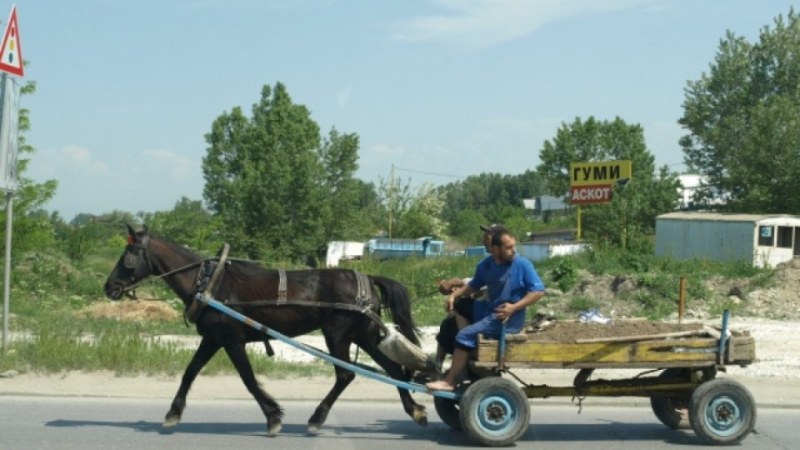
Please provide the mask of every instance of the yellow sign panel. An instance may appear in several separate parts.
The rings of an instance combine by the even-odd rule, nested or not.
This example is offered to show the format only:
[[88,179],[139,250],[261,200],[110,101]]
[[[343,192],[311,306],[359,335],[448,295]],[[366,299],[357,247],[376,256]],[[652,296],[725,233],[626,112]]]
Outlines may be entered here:
[[613,185],[619,182],[625,182],[631,179],[632,173],[632,168],[631,160],[619,160],[617,161],[589,162],[574,162],[570,164],[570,186],[608,186]]

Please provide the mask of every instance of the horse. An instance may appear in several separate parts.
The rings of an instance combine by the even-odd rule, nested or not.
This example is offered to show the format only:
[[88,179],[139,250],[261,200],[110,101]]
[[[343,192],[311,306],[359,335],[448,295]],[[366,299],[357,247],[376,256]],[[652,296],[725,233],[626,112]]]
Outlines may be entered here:
[[[350,346],[355,344],[366,352],[390,377],[402,381],[411,381],[412,371],[391,359],[379,350],[378,345],[386,330],[380,321],[381,305],[388,308],[400,334],[419,346],[418,331],[411,316],[409,295],[403,284],[389,278],[362,274],[346,269],[295,270],[268,270],[251,261],[231,259],[224,262],[219,257],[220,274],[214,286],[200,287],[213,290],[214,297],[269,328],[293,338],[320,329],[330,355],[343,361],[350,362]],[[267,435],[272,437],[280,433],[284,409],[258,385],[244,346],[249,342],[265,342],[268,354],[272,353],[267,336],[212,308],[202,308],[197,312],[194,297],[202,280],[208,280],[208,262],[216,259],[205,259],[186,248],[161,237],[149,233],[146,227],[137,232],[128,224],[127,245],[104,285],[106,297],[117,301],[124,295],[135,296],[135,288],[149,277],[161,277],[183,302],[202,339],[183,375],[179,388],[165,417],[163,427],[168,428],[178,425],[185,407],[188,392],[197,375],[219,349],[224,349],[247,389],[257,402],[267,420]],[[335,383],[308,420],[307,429],[310,434],[318,433],[335,401],[355,377],[354,373],[337,365],[335,369]],[[405,412],[419,425],[427,426],[427,416],[424,406],[417,404],[406,389],[397,388]]]

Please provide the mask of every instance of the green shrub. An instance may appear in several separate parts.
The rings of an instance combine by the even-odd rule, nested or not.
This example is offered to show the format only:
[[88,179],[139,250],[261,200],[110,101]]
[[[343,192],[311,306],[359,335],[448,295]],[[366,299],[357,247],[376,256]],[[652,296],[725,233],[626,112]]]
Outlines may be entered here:
[[551,268],[549,274],[551,279],[562,292],[566,292],[572,289],[575,285],[577,281],[577,270],[572,259],[562,257],[558,257],[555,266]]

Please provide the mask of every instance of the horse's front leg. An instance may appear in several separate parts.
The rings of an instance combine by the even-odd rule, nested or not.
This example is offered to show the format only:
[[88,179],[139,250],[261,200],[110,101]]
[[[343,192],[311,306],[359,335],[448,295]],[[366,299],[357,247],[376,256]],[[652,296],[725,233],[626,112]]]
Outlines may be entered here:
[[170,409],[166,415],[163,425],[166,428],[174,427],[180,422],[182,414],[186,404],[186,399],[189,390],[193,382],[200,371],[221,347],[207,338],[203,337],[192,359],[184,372],[180,386],[172,403]]
[[[338,366],[334,366],[335,374],[335,383],[333,387],[316,409],[314,413],[309,419],[307,427],[308,432],[313,434],[317,433],[326,420],[332,406],[347,386],[352,382],[355,377],[354,373]],[[346,362],[350,362],[349,358],[349,354],[340,355],[334,357]]]
[[282,423],[283,411],[274,399],[261,389],[255,377],[252,367],[246,353],[244,342],[237,342],[224,345],[225,350],[240,376],[247,389],[251,394],[255,398],[267,419],[267,435],[272,438],[279,433],[282,427]]

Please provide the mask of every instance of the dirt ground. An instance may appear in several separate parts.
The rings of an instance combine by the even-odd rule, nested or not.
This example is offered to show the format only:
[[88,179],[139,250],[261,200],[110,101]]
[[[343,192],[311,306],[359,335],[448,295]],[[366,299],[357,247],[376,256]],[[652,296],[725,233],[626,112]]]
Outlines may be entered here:
[[[737,316],[800,321],[800,258],[777,266],[772,278],[762,285],[755,284],[753,280],[717,277],[708,278],[703,284],[707,295],[703,298],[687,298],[685,315],[687,319],[701,320],[710,319],[717,315],[716,311],[732,307]],[[579,284],[569,292],[548,291],[550,298],[547,305],[548,312],[557,316],[563,316],[564,308],[571,297],[582,296],[595,302],[604,315],[614,318],[629,318],[641,315],[636,302],[624,299],[637,291],[647,289],[633,279],[623,276],[600,275],[596,276],[582,272]],[[677,307],[672,319],[677,319]],[[679,288],[676,282],[675,291]]]

